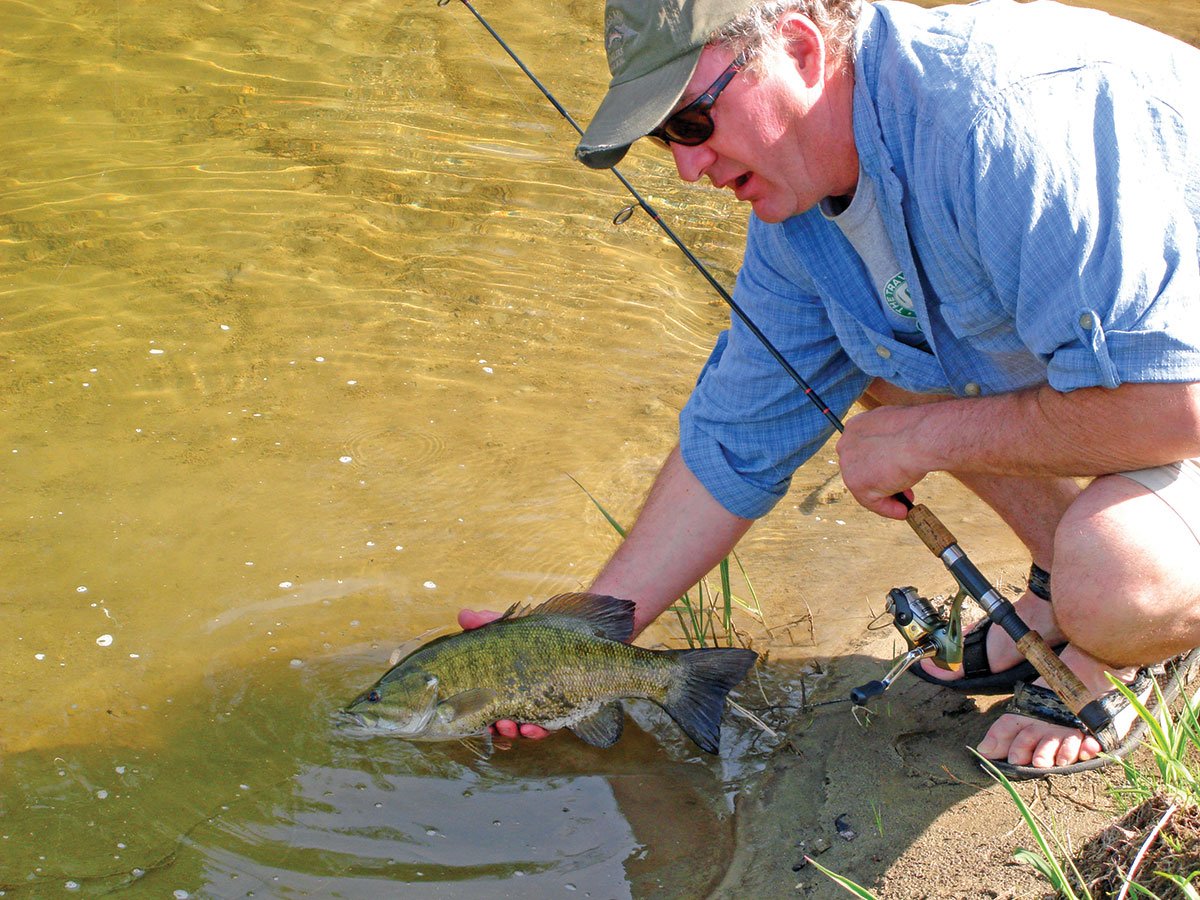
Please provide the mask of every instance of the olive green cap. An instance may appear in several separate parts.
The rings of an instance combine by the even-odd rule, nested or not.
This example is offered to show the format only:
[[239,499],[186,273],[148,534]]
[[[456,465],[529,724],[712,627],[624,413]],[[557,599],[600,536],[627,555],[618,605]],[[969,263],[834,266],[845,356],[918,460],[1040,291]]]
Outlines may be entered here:
[[621,160],[631,144],[665,120],[682,95],[696,67],[705,44],[714,33],[753,6],[757,0],[608,0],[605,9],[604,41],[612,79],[607,92],[576,149],[576,158],[591,168],[611,168]]

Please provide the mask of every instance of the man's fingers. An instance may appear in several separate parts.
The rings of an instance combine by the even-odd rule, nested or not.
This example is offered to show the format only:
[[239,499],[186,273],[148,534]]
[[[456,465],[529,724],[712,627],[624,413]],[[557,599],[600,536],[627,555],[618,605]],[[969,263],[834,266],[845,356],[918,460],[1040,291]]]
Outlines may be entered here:
[[493,621],[498,618],[501,614],[497,612],[488,610],[475,611],[467,609],[459,610],[457,617],[458,625],[465,630],[472,630]]
[[514,739],[518,737],[520,732],[518,724],[510,720],[499,720],[493,726],[496,734],[504,738],[510,739]]

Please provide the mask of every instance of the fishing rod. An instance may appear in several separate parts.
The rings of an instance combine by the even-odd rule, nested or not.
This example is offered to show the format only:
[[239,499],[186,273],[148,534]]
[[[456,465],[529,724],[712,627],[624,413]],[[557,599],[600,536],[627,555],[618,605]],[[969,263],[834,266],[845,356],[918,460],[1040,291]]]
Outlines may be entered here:
[[[943,523],[924,504],[914,504],[904,493],[892,495],[907,508],[906,521],[924,544],[945,565],[960,586],[949,616],[941,616],[912,588],[895,588],[888,594],[887,609],[910,648],[883,679],[867,683],[851,692],[851,700],[860,705],[883,693],[901,673],[926,657],[945,669],[961,667],[962,641],[960,617],[962,600],[969,594],[984,609],[989,619],[1001,627],[1089,731],[1098,735],[1109,718],[1097,701],[1092,701],[1080,679],[1059,659],[1039,633],[1029,628],[1020,618],[1011,602],[1004,598],[972,562]],[[616,166],[609,169],[634,200],[637,207],[643,209],[817,408],[840,434],[845,430],[841,420],[775,346],[715,277]],[[459,0],[566,121],[582,137],[584,130],[469,0]],[[619,211],[612,221],[618,225],[628,220],[636,206],[630,205]],[[446,7],[452,0],[436,0],[438,7]]]

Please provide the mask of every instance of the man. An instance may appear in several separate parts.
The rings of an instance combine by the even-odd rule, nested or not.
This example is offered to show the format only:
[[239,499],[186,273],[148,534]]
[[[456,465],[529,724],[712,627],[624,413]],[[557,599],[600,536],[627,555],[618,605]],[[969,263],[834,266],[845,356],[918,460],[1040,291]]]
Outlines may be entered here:
[[[665,143],[682,178],[728,188],[753,211],[735,297],[747,312],[839,415],[858,399],[868,410],[849,419],[837,447],[843,481],[860,504],[884,517],[903,518],[906,509],[894,498],[935,470],[952,473],[990,505],[1028,546],[1034,564],[1030,588],[1016,604],[1021,617],[1048,640],[1095,698],[1113,692],[1106,672],[1146,692],[1138,667],[1170,660],[1200,645],[1200,412],[1200,101],[1200,52],[1152,31],[1088,10],[1005,0],[927,10],[897,2],[705,0],[609,0],[605,39],[613,81],[576,152],[589,167],[611,167],[643,135]],[[825,420],[737,320],[719,339],[680,418],[680,445],[667,459],[630,534],[591,589],[636,601],[639,631],[723,557],[786,492],[790,474],[830,436]],[[1104,749],[1036,686],[1022,689],[978,746],[1015,778],[1094,767],[1100,751],[1125,752],[1120,739]],[[927,665],[918,675],[952,687],[1007,691],[1029,670],[1000,628],[978,628],[965,679]],[[1126,736],[1136,715],[1117,695],[1111,705],[1115,733]]]

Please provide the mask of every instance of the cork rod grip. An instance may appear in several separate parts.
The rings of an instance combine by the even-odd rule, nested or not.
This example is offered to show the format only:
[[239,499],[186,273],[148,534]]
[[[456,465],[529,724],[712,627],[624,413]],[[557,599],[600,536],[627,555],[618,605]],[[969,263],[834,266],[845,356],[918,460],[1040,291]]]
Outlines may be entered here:
[[921,540],[934,555],[940,557],[945,550],[956,543],[956,539],[937,517],[923,504],[916,504],[907,512],[906,521]]
[[1091,700],[1087,690],[1079,679],[1050,648],[1044,639],[1038,632],[1030,630],[1016,642],[1017,649],[1031,662],[1047,683],[1077,716]]

